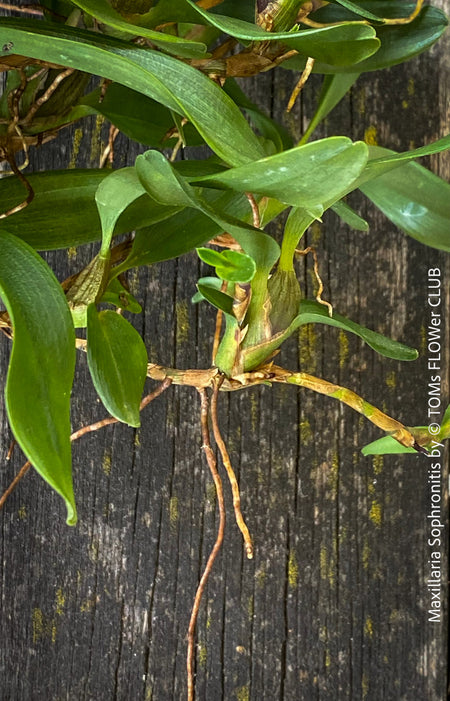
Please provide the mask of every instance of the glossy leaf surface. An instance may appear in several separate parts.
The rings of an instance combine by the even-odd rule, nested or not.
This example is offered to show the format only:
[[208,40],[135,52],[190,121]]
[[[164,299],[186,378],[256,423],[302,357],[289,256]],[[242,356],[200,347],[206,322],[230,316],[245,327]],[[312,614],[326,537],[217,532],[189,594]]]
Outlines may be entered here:
[[[381,45],[377,52],[357,64],[357,71],[362,72],[371,71],[389,67],[403,62],[427,50],[438,40],[445,30],[448,24],[447,16],[438,8],[426,5],[415,20],[409,24],[377,26],[377,38],[381,41]],[[414,10],[416,3],[395,3],[390,0],[367,0],[358,4],[364,8],[375,13],[380,16],[391,17],[406,16]],[[348,21],[358,17],[342,8],[329,5],[314,14],[314,18],[323,22]],[[314,67],[314,72],[319,73],[354,72],[355,66],[339,66],[330,62],[323,62],[317,61]],[[284,62],[283,67],[299,70],[305,63],[300,57]]]
[[115,29],[133,36],[141,36],[151,40],[153,44],[164,50],[185,58],[198,58],[203,56],[206,51],[206,46],[201,43],[184,39],[174,35],[155,31],[144,26],[135,25],[127,21],[106,0],[73,0],[73,3],[94,17],[101,22]]
[[349,65],[360,61],[376,52],[380,45],[373,28],[366,25],[350,24],[314,29],[304,29],[299,31],[283,32],[267,32],[256,25],[237,19],[207,12],[198,6],[191,0],[186,0],[198,13],[200,18],[224,32],[244,42],[263,41],[282,41],[283,45],[296,50],[303,54],[334,65]]
[[[450,404],[444,413],[441,424],[440,429],[437,433],[431,433],[428,426],[409,427],[410,432],[414,435],[419,445],[423,446],[430,451],[444,441],[450,439]],[[365,455],[377,455],[407,453],[418,453],[415,449],[402,446],[394,439],[390,436],[386,436],[363,447],[361,452]]]
[[316,110],[300,142],[302,144],[306,143],[311,135],[317,127],[327,116],[342,99],[347,93],[359,77],[359,73],[355,73],[328,75],[324,76],[320,94]]
[[415,360],[418,356],[418,352],[414,349],[404,345],[385,336],[364,327],[334,312],[331,318],[326,307],[317,302],[309,300],[303,300],[300,304],[300,311],[299,315],[292,325],[298,327],[306,323],[321,323],[337,327],[345,331],[349,331],[358,336],[368,345],[378,353],[384,356],[398,360],[407,361]]
[[209,248],[197,248],[197,254],[202,261],[216,269],[216,273],[221,280],[246,283],[251,281],[255,274],[256,270],[256,266],[254,260],[249,256],[238,251],[230,250],[226,250],[219,252]]
[[140,426],[140,415],[139,408],[147,370],[147,354],[144,343],[139,334],[125,318],[113,311],[97,312],[95,305],[90,305],[87,314],[87,350],[89,368],[94,385],[106,409],[118,420],[135,427]]
[[[111,173],[107,170],[77,170],[53,171],[26,175],[35,193],[33,201],[23,210],[0,221],[0,231],[9,231],[38,250],[48,250],[69,247],[101,240],[101,224],[95,201],[95,194],[99,186]],[[144,194],[121,214],[114,229],[115,235],[124,233],[140,227],[144,227],[173,215],[178,208],[161,206]],[[5,211],[22,201],[24,196],[23,186],[15,176],[0,179],[0,211]]]
[[148,151],[136,159],[136,169],[142,183],[151,197],[164,204],[172,202],[178,206],[194,208],[214,221],[222,230],[227,231],[238,241],[246,253],[254,259],[258,269],[269,271],[279,256],[280,249],[275,240],[271,237],[243,221],[229,215],[216,206],[212,208],[206,200],[179,175],[163,155],[155,151]]
[[257,105],[250,101],[241,89],[236,81],[232,79],[228,79],[224,85],[225,92],[232,98],[234,102],[246,112],[254,126],[258,129],[262,136],[272,141],[275,147],[277,152],[292,148],[293,144],[292,138],[288,131],[281,125],[264,113]]
[[368,222],[358,215],[347,203],[342,200],[340,200],[330,207],[345,224],[356,230],[367,232],[369,230],[369,226]]
[[[171,146],[175,137],[165,140],[168,131],[172,129],[174,125],[171,110],[152,99],[142,94],[117,83],[113,83],[108,86],[102,100],[100,87],[80,100],[79,106],[88,107],[93,113],[102,114],[131,139],[149,146],[156,146],[161,147],[164,141],[165,146]],[[188,124],[183,127],[188,145],[199,145],[205,143],[192,124]]]
[[249,191],[277,199],[285,203],[306,208],[313,207],[332,198],[339,199],[340,195],[362,172],[368,158],[368,147],[362,142],[353,142],[346,137],[330,137],[268,157],[247,165],[236,167],[215,175],[197,179],[197,183],[213,187],[228,188],[238,191]]
[[129,167],[120,169],[111,173],[108,177],[101,182],[95,194],[95,199],[100,218],[102,230],[102,244],[101,251],[104,255],[109,249],[115,226],[119,217],[126,208],[145,193],[134,168]]
[[[400,154],[397,161],[394,153],[377,147],[370,150],[373,155],[385,156],[373,161],[369,164],[368,173],[376,174],[382,169],[399,163],[400,167],[386,172],[366,182],[363,173],[363,183],[359,186],[361,190],[393,223],[412,237],[424,244],[450,252],[450,185],[417,163],[408,163],[402,165],[402,155],[405,159],[409,154]],[[412,151],[411,155],[427,152],[435,152],[436,144]],[[450,140],[446,137],[435,143],[446,146]]]
[[[415,448],[403,446],[391,436],[385,436],[368,444],[361,449],[362,454],[366,456],[371,455],[398,454],[402,454],[406,453],[418,455],[417,451]],[[419,427],[422,429],[426,427]]]
[[199,281],[197,285],[201,297],[207,301],[213,306],[228,315],[232,317],[233,303],[233,299],[228,295],[218,290],[213,286],[203,283]]
[[0,234],[0,295],[10,315],[13,324],[14,338],[5,392],[8,417],[14,436],[28,459],[39,473],[65,501],[67,509],[67,524],[74,525],[77,519],[72,479],[70,432],[70,399],[75,363],[75,335],[69,309],[60,285],[47,265],[29,246],[3,230]]
[[375,351],[383,356],[399,360],[408,361],[416,359],[418,355],[416,350],[364,327],[334,312],[332,317],[329,316],[328,309],[319,303],[311,300],[301,300],[300,305],[300,312],[285,332],[277,334],[266,342],[255,347],[248,347],[244,352],[246,370],[252,370],[264,361],[288,338],[302,325],[312,323],[321,323],[333,326],[352,333],[358,336]]
[[[126,261],[115,269],[115,274],[119,274],[133,267],[151,264],[174,258],[187,253],[197,246],[205,243],[219,234],[224,230],[222,226],[200,211],[189,208],[172,216],[165,221],[163,226],[157,224],[142,228],[136,232],[131,252]],[[229,192],[225,193],[211,191],[203,196],[209,205],[224,212],[232,212],[240,217],[249,216],[250,209],[245,196]]]
[[206,76],[185,63],[162,53],[90,32],[65,26],[32,20],[3,18],[0,27],[0,44],[6,45],[12,41],[17,54],[59,64],[111,79],[158,101],[191,121],[210,147],[229,164],[237,165],[258,159],[263,155],[263,150],[242,114],[227,95]]

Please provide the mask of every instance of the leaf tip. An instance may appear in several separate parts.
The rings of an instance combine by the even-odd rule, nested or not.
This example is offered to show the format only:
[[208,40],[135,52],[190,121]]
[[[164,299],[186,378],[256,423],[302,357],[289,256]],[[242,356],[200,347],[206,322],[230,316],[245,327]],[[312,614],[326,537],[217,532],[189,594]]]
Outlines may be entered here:
[[77,524],[78,518],[76,507],[74,502],[66,500],[67,515],[66,520],[66,524],[70,526],[74,526]]

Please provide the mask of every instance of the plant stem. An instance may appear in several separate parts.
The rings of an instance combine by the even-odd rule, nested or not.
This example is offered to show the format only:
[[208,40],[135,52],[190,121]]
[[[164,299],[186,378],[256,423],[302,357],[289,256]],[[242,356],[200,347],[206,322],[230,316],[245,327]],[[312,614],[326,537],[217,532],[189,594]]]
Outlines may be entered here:
[[[219,512],[219,525],[214,545],[197,588],[189,624],[188,633],[187,667],[188,701],[194,701],[194,657],[195,631],[200,603],[210,572],[223,542],[226,518],[222,482],[218,472],[216,459],[210,443],[210,436],[208,424],[208,397],[205,389],[198,389],[201,400],[201,414],[202,448],[205,454],[211,474],[213,478],[216,490]],[[216,383],[214,390],[215,395],[219,392],[219,387]]]
[[315,219],[314,215],[300,207],[294,207],[291,211],[286,222],[281,249],[281,253],[278,265],[279,270],[289,271],[293,270],[293,263],[294,255],[300,240],[308,228]]
[[274,381],[280,381],[285,382],[310,389],[314,391],[337,399],[341,402],[349,406],[362,415],[378,427],[389,434],[402,445],[406,447],[413,447],[420,451],[420,447],[411,433],[404,425],[387,415],[352,391],[343,387],[305,373],[290,373],[283,379],[277,380],[275,375]]

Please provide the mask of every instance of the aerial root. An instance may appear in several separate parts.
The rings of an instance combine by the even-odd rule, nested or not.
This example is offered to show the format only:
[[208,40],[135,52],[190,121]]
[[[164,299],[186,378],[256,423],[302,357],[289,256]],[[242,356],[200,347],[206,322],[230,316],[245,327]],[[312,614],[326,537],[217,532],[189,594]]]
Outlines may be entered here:
[[120,132],[118,128],[113,125],[111,125],[109,130],[108,143],[103,152],[100,158],[99,164],[99,168],[103,168],[107,163],[112,166],[114,158],[114,144],[117,137]]
[[303,250],[296,249],[295,253],[299,255],[305,256],[309,253],[312,253],[314,262],[314,274],[318,284],[318,291],[316,295],[316,301],[328,308],[329,316],[332,317],[333,315],[333,308],[331,304],[327,301],[322,299],[323,288],[324,289],[322,280],[319,273],[317,252],[313,246],[310,246]]
[[259,208],[257,203],[252,193],[246,192],[245,194],[250,204],[252,210],[253,222],[254,227],[259,229],[261,226]]
[[17,485],[25,475],[28,471],[32,464],[28,461],[24,463],[24,464],[9,486],[4,492],[0,498],[0,509],[2,509],[7,499],[13,491]]
[[[118,419],[111,417],[107,418],[81,428],[71,434],[70,439],[72,443],[86,434],[96,431],[108,425],[119,423]],[[31,466],[31,462],[27,461],[22,467],[19,472],[5,491],[0,498],[0,511],[9,496],[28,471]],[[155,390],[142,399],[140,406],[140,412],[150,403],[159,396],[171,385],[172,381],[170,378],[166,378]],[[6,459],[9,460],[11,456],[13,446],[11,446]]]
[[253,556],[253,546],[251,537],[241,511],[240,494],[238,483],[235,475],[227,449],[219,428],[217,407],[218,393],[221,383],[219,380],[215,385],[211,403],[211,416],[214,438],[219,449],[224,467],[225,467],[232,491],[234,512],[237,525],[243,536],[247,558],[252,560]]
[[288,113],[292,110],[300,92],[302,90],[308,79],[314,66],[315,60],[314,58],[308,57],[305,67],[298,81],[291,94],[288,104],[286,108],[286,112]]
[[56,90],[62,81],[74,73],[76,69],[67,68],[58,74],[47,89],[33,104],[30,108],[26,116],[18,122],[23,126],[30,123],[36,113],[42,105],[46,103]]
[[[201,402],[201,419],[202,447],[215,485],[219,512],[219,524],[215,542],[197,588],[188,628],[187,671],[188,701],[194,701],[194,694],[195,632],[199,609],[203,593],[214,563],[223,542],[226,518],[222,482],[217,469],[217,462],[211,446],[208,422],[209,406],[208,397],[205,389],[201,387],[199,391]],[[215,393],[219,389],[216,384]]]
[[32,201],[34,197],[34,191],[29,181],[23,174],[17,165],[13,153],[7,155],[7,160],[11,168],[12,173],[21,181],[28,193],[26,198],[22,202],[6,211],[7,212],[0,213],[0,220],[8,217],[26,208]]
[[30,6],[26,5],[20,6],[2,2],[0,2],[0,9],[26,14],[39,16],[41,17],[44,13],[44,9],[40,9],[35,6]]

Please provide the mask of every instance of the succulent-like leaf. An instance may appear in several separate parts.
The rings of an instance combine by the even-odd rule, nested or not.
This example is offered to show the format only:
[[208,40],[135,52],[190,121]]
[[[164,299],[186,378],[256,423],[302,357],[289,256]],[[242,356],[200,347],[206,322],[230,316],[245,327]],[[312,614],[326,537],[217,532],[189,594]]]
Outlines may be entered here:
[[217,204],[214,209],[176,171],[162,154],[155,151],[148,151],[136,159],[136,170],[149,195],[162,204],[174,203],[178,206],[194,208],[214,221],[221,229],[229,232],[240,244],[246,253],[253,258],[259,271],[265,270],[267,274],[278,258],[280,250],[278,245],[273,238],[243,221],[237,219],[218,209]]
[[196,179],[197,183],[210,187],[229,188],[238,191],[248,191],[275,198],[283,202],[308,209],[331,199],[338,199],[362,172],[367,161],[368,147],[362,142],[353,142],[346,137],[331,137],[291,149],[256,161],[250,164],[233,168],[218,174]]
[[[35,249],[48,250],[68,247],[101,240],[101,224],[95,201],[95,195],[99,186],[112,173],[104,169],[69,170],[51,171],[26,175],[34,192],[34,199],[25,209],[0,221],[0,232],[7,231],[22,239]],[[175,207],[165,207],[155,202],[145,193],[125,210],[120,216],[115,226],[114,234],[118,235],[150,224],[171,216],[179,209]],[[5,211],[23,200],[23,186],[14,175],[0,179],[0,211]]]
[[[147,96],[117,83],[113,83],[108,86],[105,94],[98,88],[82,98],[78,104],[79,108],[84,107],[89,108],[92,113],[102,114],[122,132],[132,139],[148,146],[162,147],[163,141],[165,146],[171,146],[175,137],[165,140],[167,133],[173,128],[174,124],[171,110]],[[192,124],[188,124],[183,127],[187,145],[202,145],[204,141]]]
[[274,32],[267,32],[256,25],[237,19],[205,11],[191,0],[186,0],[199,15],[199,21],[203,20],[227,34],[245,43],[252,42],[278,41],[290,48],[299,51],[302,55],[312,57],[324,62],[341,66],[352,65],[370,56],[376,52],[380,45],[373,28],[366,25],[353,23],[316,29],[304,29],[300,31]]
[[398,360],[409,361],[416,359],[418,355],[416,350],[364,327],[334,312],[330,318],[328,310],[325,306],[311,300],[301,300],[300,305],[300,311],[287,330],[277,334],[266,342],[253,347],[247,347],[244,352],[244,366],[246,371],[253,369],[265,361],[296,329],[305,324],[314,323],[321,323],[333,326],[352,333],[358,336],[375,351],[381,355]]
[[74,525],[77,519],[72,480],[70,429],[70,399],[75,363],[75,335],[70,313],[63,291],[47,264],[25,243],[3,230],[0,234],[0,294],[12,320],[14,337],[5,393],[8,417],[14,436],[28,459],[39,473],[65,501],[67,510],[67,524]]
[[[95,33],[62,25],[32,20],[8,18],[3,18],[0,27],[0,45],[8,46],[12,42],[16,54],[59,64],[111,79],[154,99],[190,120],[211,148],[227,163],[237,165],[255,160],[263,156],[263,149],[238,108],[219,87],[199,71],[183,62],[160,52],[131,44]],[[8,50],[3,50],[0,55],[8,54]]]
[[330,207],[339,217],[342,221],[353,229],[365,232],[369,231],[369,224],[352,209],[347,203],[342,200],[340,200]]
[[232,282],[237,282],[246,283],[252,280],[256,271],[256,266],[254,260],[246,254],[232,250],[227,250],[219,252],[209,248],[197,248],[197,253],[201,260],[209,265],[214,267],[219,278]]
[[213,306],[228,315],[232,317],[233,305],[233,299],[225,293],[218,290],[213,286],[204,282],[203,283],[199,281],[197,285],[201,297],[207,301]]
[[[363,183],[359,185],[361,190],[393,223],[412,237],[424,244],[441,250],[450,251],[450,185],[417,163],[403,163],[409,154],[399,154],[377,147],[371,147],[371,154],[381,156],[375,160],[369,162],[367,170],[362,174]],[[411,152],[410,157],[436,152],[450,146],[450,136]]]
[[118,420],[135,427],[140,426],[140,415],[139,408],[147,371],[147,354],[144,343],[139,334],[125,318],[113,311],[97,312],[95,305],[90,305],[87,314],[87,344],[89,368],[94,385],[106,409]]
[[[377,52],[357,63],[357,69],[360,73],[386,68],[403,62],[429,49],[440,37],[448,26],[448,20],[443,11],[436,7],[426,5],[415,20],[408,24],[377,26],[376,33],[381,45]],[[373,10],[379,17],[407,17],[415,8],[416,2],[393,2],[389,0],[365,0],[358,4],[369,11]],[[357,17],[343,8],[339,8],[335,5],[329,5],[313,15],[320,22],[330,22],[349,21]],[[341,72],[355,72],[355,63],[347,66],[334,64],[330,61],[326,62],[316,61],[313,72],[327,74]],[[301,57],[296,57],[283,63],[283,67],[301,71],[306,61]]]
[[141,36],[151,40],[153,44],[164,50],[185,58],[194,58],[202,57],[206,52],[206,46],[202,43],[189,40],[171,34],[167,34],[134,24],[128,21],[113,8],[107,0],[72,0],[74,4],[97,19],[99,21],[115,29],[132,36]]
[[109,250],[115,226],[119,217],[126,208],[146,192],[141,184],[134,168],[130,167],[117,170],[112,173],[104,180],[100,184],[95,194],[95,198],[100,218],[102,229],[102,242],[101,253],[106,254]]

